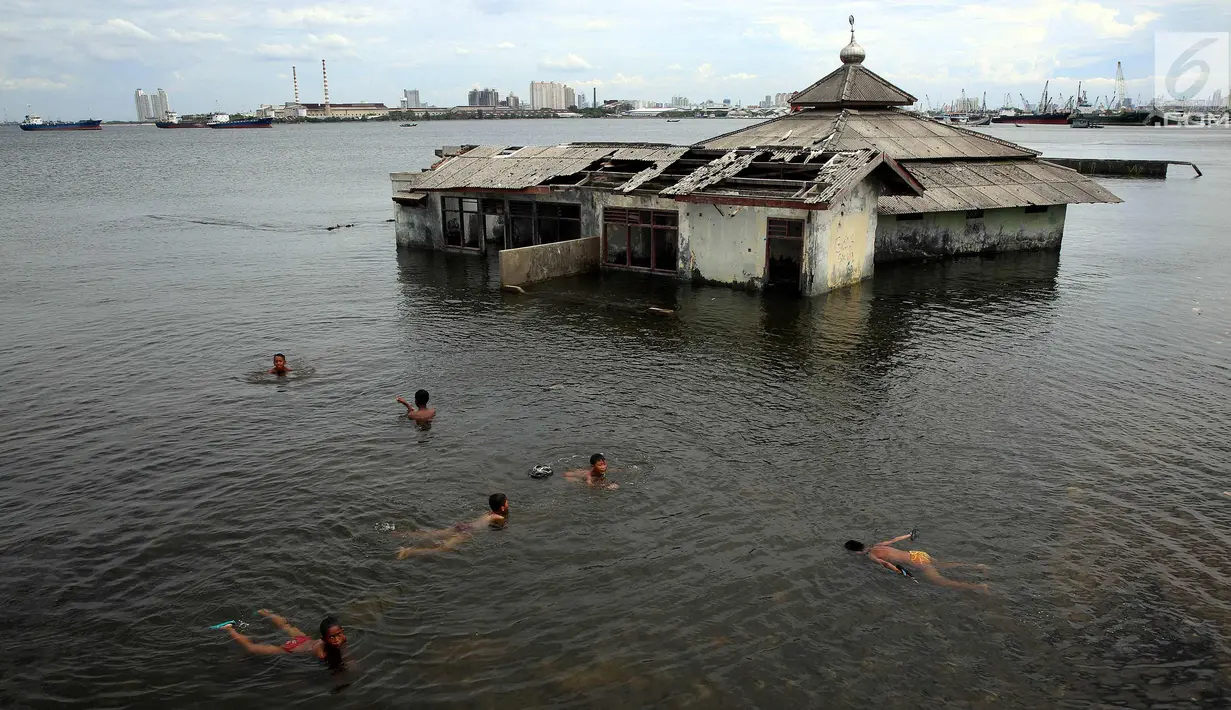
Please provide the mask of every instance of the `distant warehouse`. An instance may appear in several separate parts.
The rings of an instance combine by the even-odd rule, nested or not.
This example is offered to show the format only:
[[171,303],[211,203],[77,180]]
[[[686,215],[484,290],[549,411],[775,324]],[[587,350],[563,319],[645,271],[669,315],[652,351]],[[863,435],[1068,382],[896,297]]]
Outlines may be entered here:
[[300,105],[306,110],[306,118],[323,118],[327,117],[342,118],[355,118],[387,116],[391,111],[384,103],[332,103],[328,104],[316,103],[305,103]]

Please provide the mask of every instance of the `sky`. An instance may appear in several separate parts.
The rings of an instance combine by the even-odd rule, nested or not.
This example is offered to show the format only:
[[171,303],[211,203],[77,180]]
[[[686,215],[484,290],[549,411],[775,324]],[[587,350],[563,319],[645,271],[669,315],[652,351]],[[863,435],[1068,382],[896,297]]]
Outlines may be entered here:
[[1090,99],[1113,92],[1117,60],[1123,62],[1130,97],[1153,95],[1155,32],[1231,30],[1231,3],[1226,0],[991,0],[974,4],[957,0],[825,3],[808,0],[463,0],[424,2],[417,0],[208,0],[0,0],[0,104],[10,120],[21,118],[29,105],[44,118],[134,120],[134,90],[167,90],[172,109],[184,113],[244,110],[293,100],[292,66],[297,67],[302,102],[322,101],[320,60],[327,59],[331,102],[381,101],[396,108],[402,89],[418,88],[424,102],[439,106],[464,105],[469,88],[490,87],[528,99],[530,81],[558,81],[605,98],[669,101],[673,95],[756,104],[768,94],[800,90],[837,67],[839,50],[849,41],[848,14],[856,17],[856,38],[868,54],[864,65],[935,107],[965,93],[999,107],[1006,93],[1036,101],[1048,79],[1052,95],[1072,96],[1080,79]]

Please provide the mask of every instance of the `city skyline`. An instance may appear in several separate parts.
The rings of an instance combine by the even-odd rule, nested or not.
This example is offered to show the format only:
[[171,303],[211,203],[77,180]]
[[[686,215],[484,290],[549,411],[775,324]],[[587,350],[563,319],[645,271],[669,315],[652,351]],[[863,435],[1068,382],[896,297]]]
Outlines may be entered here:
[[[418,4],[373,0],[359,5],[291,0],[273,0],[259,8],[232,0],[209,4],[169,0],[154,5],[133,0],[68,8],[0,0],[0,106],[16,116],[30,103],[41,115],[77,118],[91,111],[104,119],[132,119],[131,86],[161,86],[176,96],[181,113],[208,112],[219,106],[237,108],[292,101],[291,65],[299,65],[301,101],[321,101],[320,82],[308,65],[328,58],[334,101],[381,101],[397,107],[402,86],[415,85],[428,105],[465,105],[469,90],[494,86],[506,92],[539,80],[553,81],[608,98],[671,101],[671,96],[707,97],[755,107],[768,95],[800,90],[834,68],[838,50],[848,41],[847,9],[789,0],[723,5],[685,0],[665,6],[630,0],[616,12],[554,0],[470,0],[433,8],[440,16],[423,39],[407,47],[388,28],[413,24]],[[971,6],[945,0],[920,4],[912,0],[865,11],[852,7],[869,67],[920,97],[982,96],[1038,96],[1049,79],[1053,94],[1073,95],[1080,80],[1089,96],[1111,93],[1116,61],[1123,61],[1130,96],[1152,96],[1154,32],[1231,27],[1231,5],[1203,0],[1092,2],[1025,0]],[[654,17],[656,32],[645,34],[642,17]]]

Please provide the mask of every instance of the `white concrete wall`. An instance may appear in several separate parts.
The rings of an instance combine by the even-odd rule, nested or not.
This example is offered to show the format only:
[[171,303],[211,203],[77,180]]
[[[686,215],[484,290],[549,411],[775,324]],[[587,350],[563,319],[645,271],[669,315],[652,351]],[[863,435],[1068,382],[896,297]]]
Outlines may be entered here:
[[873,275],[878,218],[876,210],[881,188],[875,180],[868,179],[854,186],[841,201],[831,206],[829,210],[815,212],[805,232],[805,272],[802,290],[806,295],[816,295],[856,283]]
[[[680,276],[697,281],[733,285],[756,289],[763,288],[767,256],[767,222],[769,218],[804,220],[806,234],[807,224],[819,212],[792,209],[687,203],[676,203],[680,211]],[[808,248],[805,242],[803,271],[807,271]]]
[[965,211],[926,213],[918,220],[904,220],[894,215],[880,215],[876,232],[876,262],[883,262],[970,254],[1051,249],[1059,249],[1061,245],[1067,205],[1053,205],[1044,213],[1026,213],[1024,207],[985,210],[982,218],[968,219]]
[[436,250],[443,249],[444,239],[440,195],[429,192],[423,207],[394,203],[395,237],[398,248]]

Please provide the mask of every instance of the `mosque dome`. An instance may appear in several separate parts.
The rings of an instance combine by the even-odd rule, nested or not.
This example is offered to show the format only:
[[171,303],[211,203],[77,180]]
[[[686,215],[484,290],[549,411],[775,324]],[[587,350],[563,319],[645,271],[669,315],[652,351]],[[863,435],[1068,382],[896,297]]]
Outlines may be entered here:
[[866,57],[864,49],[855,41],[854,32],[854,18],[853,15],[848,18],[851,26],[851,38],[850,43],[843,48],[840,53],[840,59],[843,64],[861,64]]

